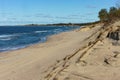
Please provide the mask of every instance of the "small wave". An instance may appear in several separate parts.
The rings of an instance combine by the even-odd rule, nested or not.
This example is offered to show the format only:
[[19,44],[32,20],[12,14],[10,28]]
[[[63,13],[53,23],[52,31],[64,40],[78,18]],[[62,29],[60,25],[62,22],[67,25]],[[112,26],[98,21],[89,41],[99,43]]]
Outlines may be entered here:
[[13,38],[19,37],[19,36],[27,34],[31,34],[29,33],[14,33],[16,34],[12,34],[0,35],[0,40],[11,40]]
[[48,32],[47,30],[43,31],[35,31],[35,33],[39,33]]
[[4,38],[14,36],[12,35],[0,35],[0,38]]
[[59,33],[63,31],[64,30],[58,29],[56,29],[52,32]]
[[3,38],[15,36],[19,36],[25,34],[31,34],[33,32],[29,33],[19,33],[7,34],[0,35],[0,38]]
[[58,31],[62,29],[54,29],[54,31]]
[[40,37],[40,42],[43,42],[47,40],[47,37],[42,37],[41,39]]
[[16,35],[20,35],[31,34],[33,32],[28,32],[30,33],[16,33]]
[[0,40],[3,41],[7,41],[15,38],[19,35],[12,34],[10,35],[0,35]]
[[7,41],[13,39],[11,38],[2,38],[4,39],[0,39],[2,41]]
[[20,49],[27,47],[25,46],[21,46],[17,47],[12,47],[0,48],[0,52],[9,51]]

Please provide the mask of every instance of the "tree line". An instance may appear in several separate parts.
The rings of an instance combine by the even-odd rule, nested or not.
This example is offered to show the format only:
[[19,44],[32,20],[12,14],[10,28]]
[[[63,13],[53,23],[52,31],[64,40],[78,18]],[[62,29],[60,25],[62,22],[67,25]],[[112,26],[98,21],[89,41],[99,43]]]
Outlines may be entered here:
[[97,17],[99,17],[101,22],[112,22],[116,20],[120,19],[120,7],[110,7],[109,11],[106,10],[108,9],[101,9],[99,12],[99,16]]

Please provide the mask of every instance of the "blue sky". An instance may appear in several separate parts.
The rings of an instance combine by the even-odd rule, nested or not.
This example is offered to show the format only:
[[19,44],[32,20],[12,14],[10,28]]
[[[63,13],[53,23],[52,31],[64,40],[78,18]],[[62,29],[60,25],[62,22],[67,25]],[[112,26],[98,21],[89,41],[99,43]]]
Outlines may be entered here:
[[33,24],[31,23],[37,24],[35,23],[40,24],[57,23],[69,23],[67,22],[77,23],[90,22],[98,20],[98,12],[101,8],[105,8],[109,9],[109,7],[114,6],[118,0],[0,0],[0,25],[8,25],[25,24]]

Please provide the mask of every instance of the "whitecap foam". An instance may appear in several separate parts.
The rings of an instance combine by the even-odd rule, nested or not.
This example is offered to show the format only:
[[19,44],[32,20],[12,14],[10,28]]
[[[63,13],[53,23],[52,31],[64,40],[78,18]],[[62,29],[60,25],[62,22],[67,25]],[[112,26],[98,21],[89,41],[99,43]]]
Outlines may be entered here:
[[0,35],[0,40],[3,41],[7,41],[13,39],[17,36],[19,35],[10,34],[12,35]]
[[0,38],[4,38],[9,37],[19,36],[23,34],[31,34],[29,33],[17,33],[13,34],[6,34],[0,35]]
[[33,32],[29,33],[16,33],[16,35],[20,35],[27,34],[31,34]]
[[11,38],[2,38],[4,39],[0,39],[2,41],[7,41],[13,39]]
[[35,33],[39,33],[48,32],[47,30],[43,31],[35,31]]
[[58,29],[54,29],[53,32],[58,33],[62,32],[64,30]]
[[9,51],[20,49],[27,47],[25,46],[21,46],[17,47],[12,47],[0,48],[0,52]]
[[4,38],[14,36],[12,35],[0,35],[0,38]]
[[17,34],[12,34],[0,35],[0,40],[10,40],[16,37],[27,34],[31,34],[29,33],[15,33]]

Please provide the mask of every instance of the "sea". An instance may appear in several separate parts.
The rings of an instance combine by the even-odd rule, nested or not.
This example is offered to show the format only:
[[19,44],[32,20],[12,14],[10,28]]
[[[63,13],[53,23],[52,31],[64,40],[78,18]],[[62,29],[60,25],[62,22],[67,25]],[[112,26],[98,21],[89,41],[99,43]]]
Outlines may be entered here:
[[39,26],[41,27],[37,26],[0,26],[0,52],[9,51],[23,48],[27,47],[31,45],[37,44],[38,43],[42,43],[46,41],[49,36],[61,33],[62,32],[70,31],[75,29],[79,28],[78,26],[74,27],[76,26],[72,27],[74,26]]

